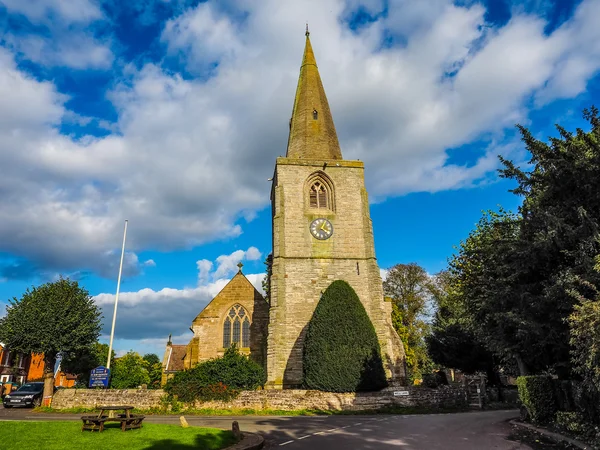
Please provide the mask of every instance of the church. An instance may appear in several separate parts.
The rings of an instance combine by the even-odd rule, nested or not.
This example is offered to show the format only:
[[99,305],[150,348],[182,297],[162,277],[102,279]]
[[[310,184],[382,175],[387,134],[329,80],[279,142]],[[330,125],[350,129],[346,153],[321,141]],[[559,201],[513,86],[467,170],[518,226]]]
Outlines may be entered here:
[[380,345],[387,377],[393,381],[403,381],[405,377],[403,345],[391,322],[391,303],[384,298],[382,280],[375,255],[373,233],[367,192],[365,187],[363,162],[343,159],[336,131],[307,30],[305,48],[292,112],[286,156],[276,159],[271,191],[272,219],[272,248],[268,299],[264,298],[243,275],[242,268],[192,322],[193,339],[186,345],[174,345],[169,337],[163,361],[163,384],[175,372],[189,368],[201,361],[220,356],[234,343],[246,354],[265,367],[267,378],[266,388],[276,389],[301,387],[303,378],[302,359],[304,337],[309,322],[322,294],[334,280],[344,280],[355,290],[374,326]]

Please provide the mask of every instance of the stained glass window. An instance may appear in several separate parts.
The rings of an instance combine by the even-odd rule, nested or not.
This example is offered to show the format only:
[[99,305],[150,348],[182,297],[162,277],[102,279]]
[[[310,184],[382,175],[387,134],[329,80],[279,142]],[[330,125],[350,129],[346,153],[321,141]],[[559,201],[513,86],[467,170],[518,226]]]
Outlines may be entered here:
[[242,330],[242,347],[249,347],[250,345],[249,340],[250,342],[250,323],[247,317],[246,318],[243,323]]
[[231,321],[229,317],[228,316],[225,320],[223,327],[223,347],[225,348],[229,348],[231,343]]
[[239,347],[246,348],[250,347],[250,319],[246,310],[240,305],[236,303],[229,311],[223,323],[223,348],[229,348],[233,342]]
[[236,317],[233,324],[232,342],[237,344],[238,348],[240,345],[240,337],[241,332],[240,325],[240,318]]

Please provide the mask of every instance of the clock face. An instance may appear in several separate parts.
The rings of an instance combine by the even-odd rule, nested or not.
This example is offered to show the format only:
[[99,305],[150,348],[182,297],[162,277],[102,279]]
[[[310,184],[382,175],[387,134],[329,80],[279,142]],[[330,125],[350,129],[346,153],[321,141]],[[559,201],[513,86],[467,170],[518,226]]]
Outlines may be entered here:
[[313,236],[317,239],[321,240],[325,240],[331,237],[333,233],[333,226],[330,221],[324,218],[317,218],[311,222],[310,227],[310,231]]

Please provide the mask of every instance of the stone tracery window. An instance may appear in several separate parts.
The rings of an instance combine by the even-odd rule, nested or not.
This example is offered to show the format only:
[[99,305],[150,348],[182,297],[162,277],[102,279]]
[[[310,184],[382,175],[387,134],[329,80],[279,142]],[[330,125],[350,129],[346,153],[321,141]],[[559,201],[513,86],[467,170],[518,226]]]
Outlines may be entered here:
[[250,320],[247,312],[241,305],[237,304],[230,308],[223,324],[223,348],[229,348],[234,342],[238,347],[247,348],[250,344]]
[[311,208],[325,209],[334,210],[333,199],[334,201],[333,185],[328,177],[322,172],[317,172],[309,177],[307,181],[308,193],[308,206]]

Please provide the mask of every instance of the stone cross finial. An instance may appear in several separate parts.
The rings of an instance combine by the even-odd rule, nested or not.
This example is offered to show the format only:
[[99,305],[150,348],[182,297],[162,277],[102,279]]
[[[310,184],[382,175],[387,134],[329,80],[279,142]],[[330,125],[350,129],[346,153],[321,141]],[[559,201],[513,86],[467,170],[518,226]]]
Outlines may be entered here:
[[308,26],[308,23],[306,23],[306,29],[305,36],[307,36],[307,38],[310,34]]
[[239,273],[243,272],[242,271],[243,264],[240,261],[237,265],[237,266],[239,269]]

